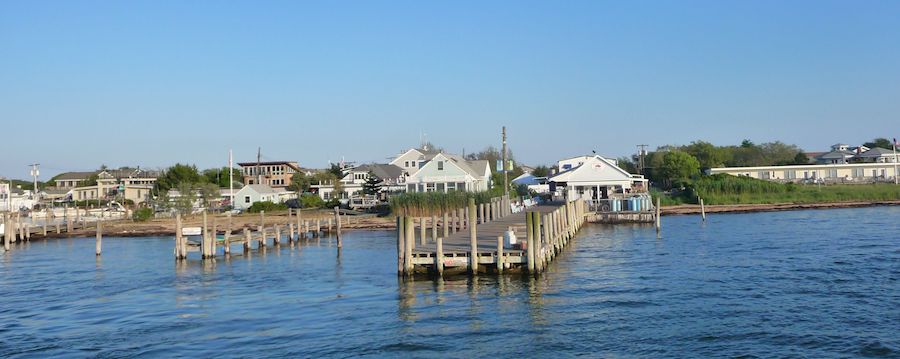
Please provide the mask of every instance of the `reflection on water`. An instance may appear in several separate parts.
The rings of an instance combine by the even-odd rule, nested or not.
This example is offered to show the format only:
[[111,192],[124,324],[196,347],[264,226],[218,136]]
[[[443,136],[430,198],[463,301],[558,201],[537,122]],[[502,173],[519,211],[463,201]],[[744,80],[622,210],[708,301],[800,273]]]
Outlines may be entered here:
[[662,238],[657,239],[654,227],[637,225],[588,226],[539,278],[516,274],[410,281],[396,275],[396,251],[393,232],[346,232],[340,254],[332,237],[305,239],[295,245],[245,252],[236,244],[230,256],[201,262],[194,252],[188,261],[174,261],[171,238],[105,238],[103,256],[93,256],[93,239],[64,239],[17,244],[10,253],[0,254],[0,316],[3,320],[0,357],[29,356],[298,356],[302,357],[391,356],[501,356],[678,356],[898,356],[900,324],[900,244],[896,239],[898,208],[877,208],[710,216],[705,225],[696,217],[664,217]]

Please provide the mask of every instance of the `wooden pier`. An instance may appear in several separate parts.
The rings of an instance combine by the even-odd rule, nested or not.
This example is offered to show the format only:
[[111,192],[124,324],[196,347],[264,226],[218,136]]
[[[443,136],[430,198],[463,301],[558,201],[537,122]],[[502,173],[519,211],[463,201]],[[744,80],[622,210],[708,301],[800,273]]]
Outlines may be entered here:
[[[398,273],[409,276],[420,274],[441,276],[445,274],[464,273],[483,273],[526,272],[536,274],[542,272],[569,242],[585,222],[585,206],[583,201],[562,202],[530,207],[519,213],[511,213],[507,198],[497,201],[504,204],[499,207],[489,203],[487,212],[470,201],[469,207],[452,213],[464,213],[460,215],[441,215],[443,235],[436,235],[437,222],[432,218],[432,237],[427,237],[428,218],[398,217]],[[507,231],[515,235],[514,245],[509,244]],[[419,234],[417,239],[416,226],[419,222]]]

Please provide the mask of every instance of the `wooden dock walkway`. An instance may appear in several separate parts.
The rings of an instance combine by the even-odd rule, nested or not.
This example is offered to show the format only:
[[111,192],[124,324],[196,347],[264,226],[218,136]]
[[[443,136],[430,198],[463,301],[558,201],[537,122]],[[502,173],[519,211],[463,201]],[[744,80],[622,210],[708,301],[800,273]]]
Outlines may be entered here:
[[[398,273],[409,275],[418,274],[441,275],[453,273],[501,273],[505,271],[539,273],[566,245],[585,221],[585,208],[583,200],[534,206],[517,213],[500,208],[497,216],[493,216],[471,203],[456,222],[450,215],[450,228],[459,227],[458,231],[440,236],[436,235],[436,221],[432,220],[432,235],[428,237],[427,219],[420,218],[417,232],[413,218],[398,217]],[[512,231],[516,242],[513,246],[507,242],[506,231]]]

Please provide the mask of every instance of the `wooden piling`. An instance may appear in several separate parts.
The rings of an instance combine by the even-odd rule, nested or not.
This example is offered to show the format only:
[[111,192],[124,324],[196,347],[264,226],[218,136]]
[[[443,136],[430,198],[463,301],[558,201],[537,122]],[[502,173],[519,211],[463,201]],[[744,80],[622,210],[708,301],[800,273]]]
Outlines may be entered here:
[[655,213],[656,211],[655,220],[656,231],[658,235],[659,234],[661,230],[660,211],[660,199],[658,196],[656,202],[656,206]]
[[288,223],[288,242],[291,244],[293,244],[294,236],[294,224],[292,221]]
[[[478,254],[477,237],[477,233],[476,226],[471,225],[469,226],[470,242],[470,268],[472,274],[477,274],[478,268]],[[474,198],[470,198],[468,202],[468,209],[465,211],[469,213],[469,219],[474,214],[475,210],[475,202]]]
[[542,224],[541,218],[541,214],[538,210],[532,213],[533,219],[533,227],[534,233],[533,237],[534,249],[534,254],[530,257],[534,259],[534,270],[537,272],[542,269],[540,265],[541,247],[542,249],[541,240]]
[[217,252],[216,248],[217,246],[217,234],[218,230],[217,223],[217,217],[213,214],[213,222],[212,229],[210,237],[210,251],[209,253],[210,257],[215,257]]
[[265,227],[261,226],[260,226],[258,230],[260,235],[258,242],[258,248],[262,249],[266,247],[266,231]]
[[431,219],[431,239],[432,241],[436,241],[438,233],[437,230],[437,216],[432,214]]
[[444,238],[448,237],[449,233],[448,213],[447,212],[443,212],[442,217],[443,215],[442,222],[442,234]]
[[478,205],[479,209],[479,224],[481,224],[486,223],[485,214],[485,208],[484,203],[481,203]]
[[700,199],[700,204],[702,220],[704,223],[706,220],[706,215],[704,201],[701,197]]
[[439,236],[436,240],[436,246],[435,267],[437,272],[439,276],[443,275],[444,268],[443,245],[443,238]]
[[277,223],[273,226],[274,234],[273,245],[276,247],[280,247],[281,237],[280,227]]
[[298,237],[297,235],[298,242],[302,237],[305,237],[305,233],[301,235],[302,228],[302,219],[301,208],[300,210],[298,207],[296,217]]
[[415,233],[414,229],[413,217],[405,217],[406,240],[405,253],[405,259],[404,261],[406,266],[405,269],[407,275],[412,275],[414,268],[412,261],[412,250],[414,249],[415,241]]
[[497,236],[497,257],[495,261],[497,273],[502,273],[503,269],[503,263],[504,259],[503,255],[504,243],[504,236]]
[[175,224],[175,256],[176,260],[184,258],[184,254],[186,254],[182,252],[182,242],[183,238],[182,229],[182,221],[180,213],[176,213]]
[[526,212],[526,256],[527,266],[529,273],[534,273],[535,268],[534,263],[535,254],[534,251],[534,231],[533,212]]
[[61,227],[59,222],[55,222],[55,232],[56,234],[60,234],[61,232]]
[[338,206],[335,206],[334,209],[336,227],[337,247],[338,249],[342,248],[342,237],[341,228],[342,224],[341,223],[341,218]]
[[420,238],[420,243],[422,246],[426,245],[427,225],[427,221],[426,217],[421,217],[419,218]]
[[243,232],[244,238],[243,248],[244,252],[248,252],[251,248],[252,246],[251,242],[252,242],[250,229],[246,228],[243,228]]
[[95,252],[96,256],[100,256],[102,251],[102,221],[98,220],[96,223],[96,241]]
[[454,209],[449,212],[449,222],[447,222],[447,224],[449,228],[449,233],[452,234],[456,232],[455,223],[456,210]]
[[401,216],[397,216],[396,220],[397,224],[397,243],[398,265],[398,274],[402,274],[405,269],[405,219]]
[[10,217],[8,213],[3,213],[3,219],[4,229],[3,238],[5,252],[10,250],[10,240],[11,232]]
[[49,209],[45,209],[45,216],[44,220],[42,224],[42,236],[46,238],[47,232],[47,225],[50,218],[50,213]]
[[321,233],[321,218],[316,218],[316,224],[314,236],[318,237]]

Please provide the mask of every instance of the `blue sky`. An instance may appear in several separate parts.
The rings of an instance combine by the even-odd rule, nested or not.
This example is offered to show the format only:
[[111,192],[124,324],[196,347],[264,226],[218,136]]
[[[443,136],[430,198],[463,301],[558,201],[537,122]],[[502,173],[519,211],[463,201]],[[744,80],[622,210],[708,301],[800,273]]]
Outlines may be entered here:
[[3,128],[0,176],[27,178],[27,163],[41,162],[43,179],[59,172],[128,165],[163,167],[178,162],[195,164],[202,168],[226,165],[228,148],[234,149],[236,161],[254,160],[257,146],[263,146],[263,158],[297,160],[304,166],[323,167],[331,160],[381,161],[419,142],[420,134],[454,152],[478,150],[490,144],[499,146],[500,126],[507,125],[512,149],[522,162],[540,164],[592,151],[615,157],[634,153],[636,144],[685,144],[700,138],[719,144],[780,140],[818,151],[835,142],[861,143],[872,138],[900,136],[900,1],[661,1],[511,2],[245,1],[5,1],[0,4],[0,122]]

